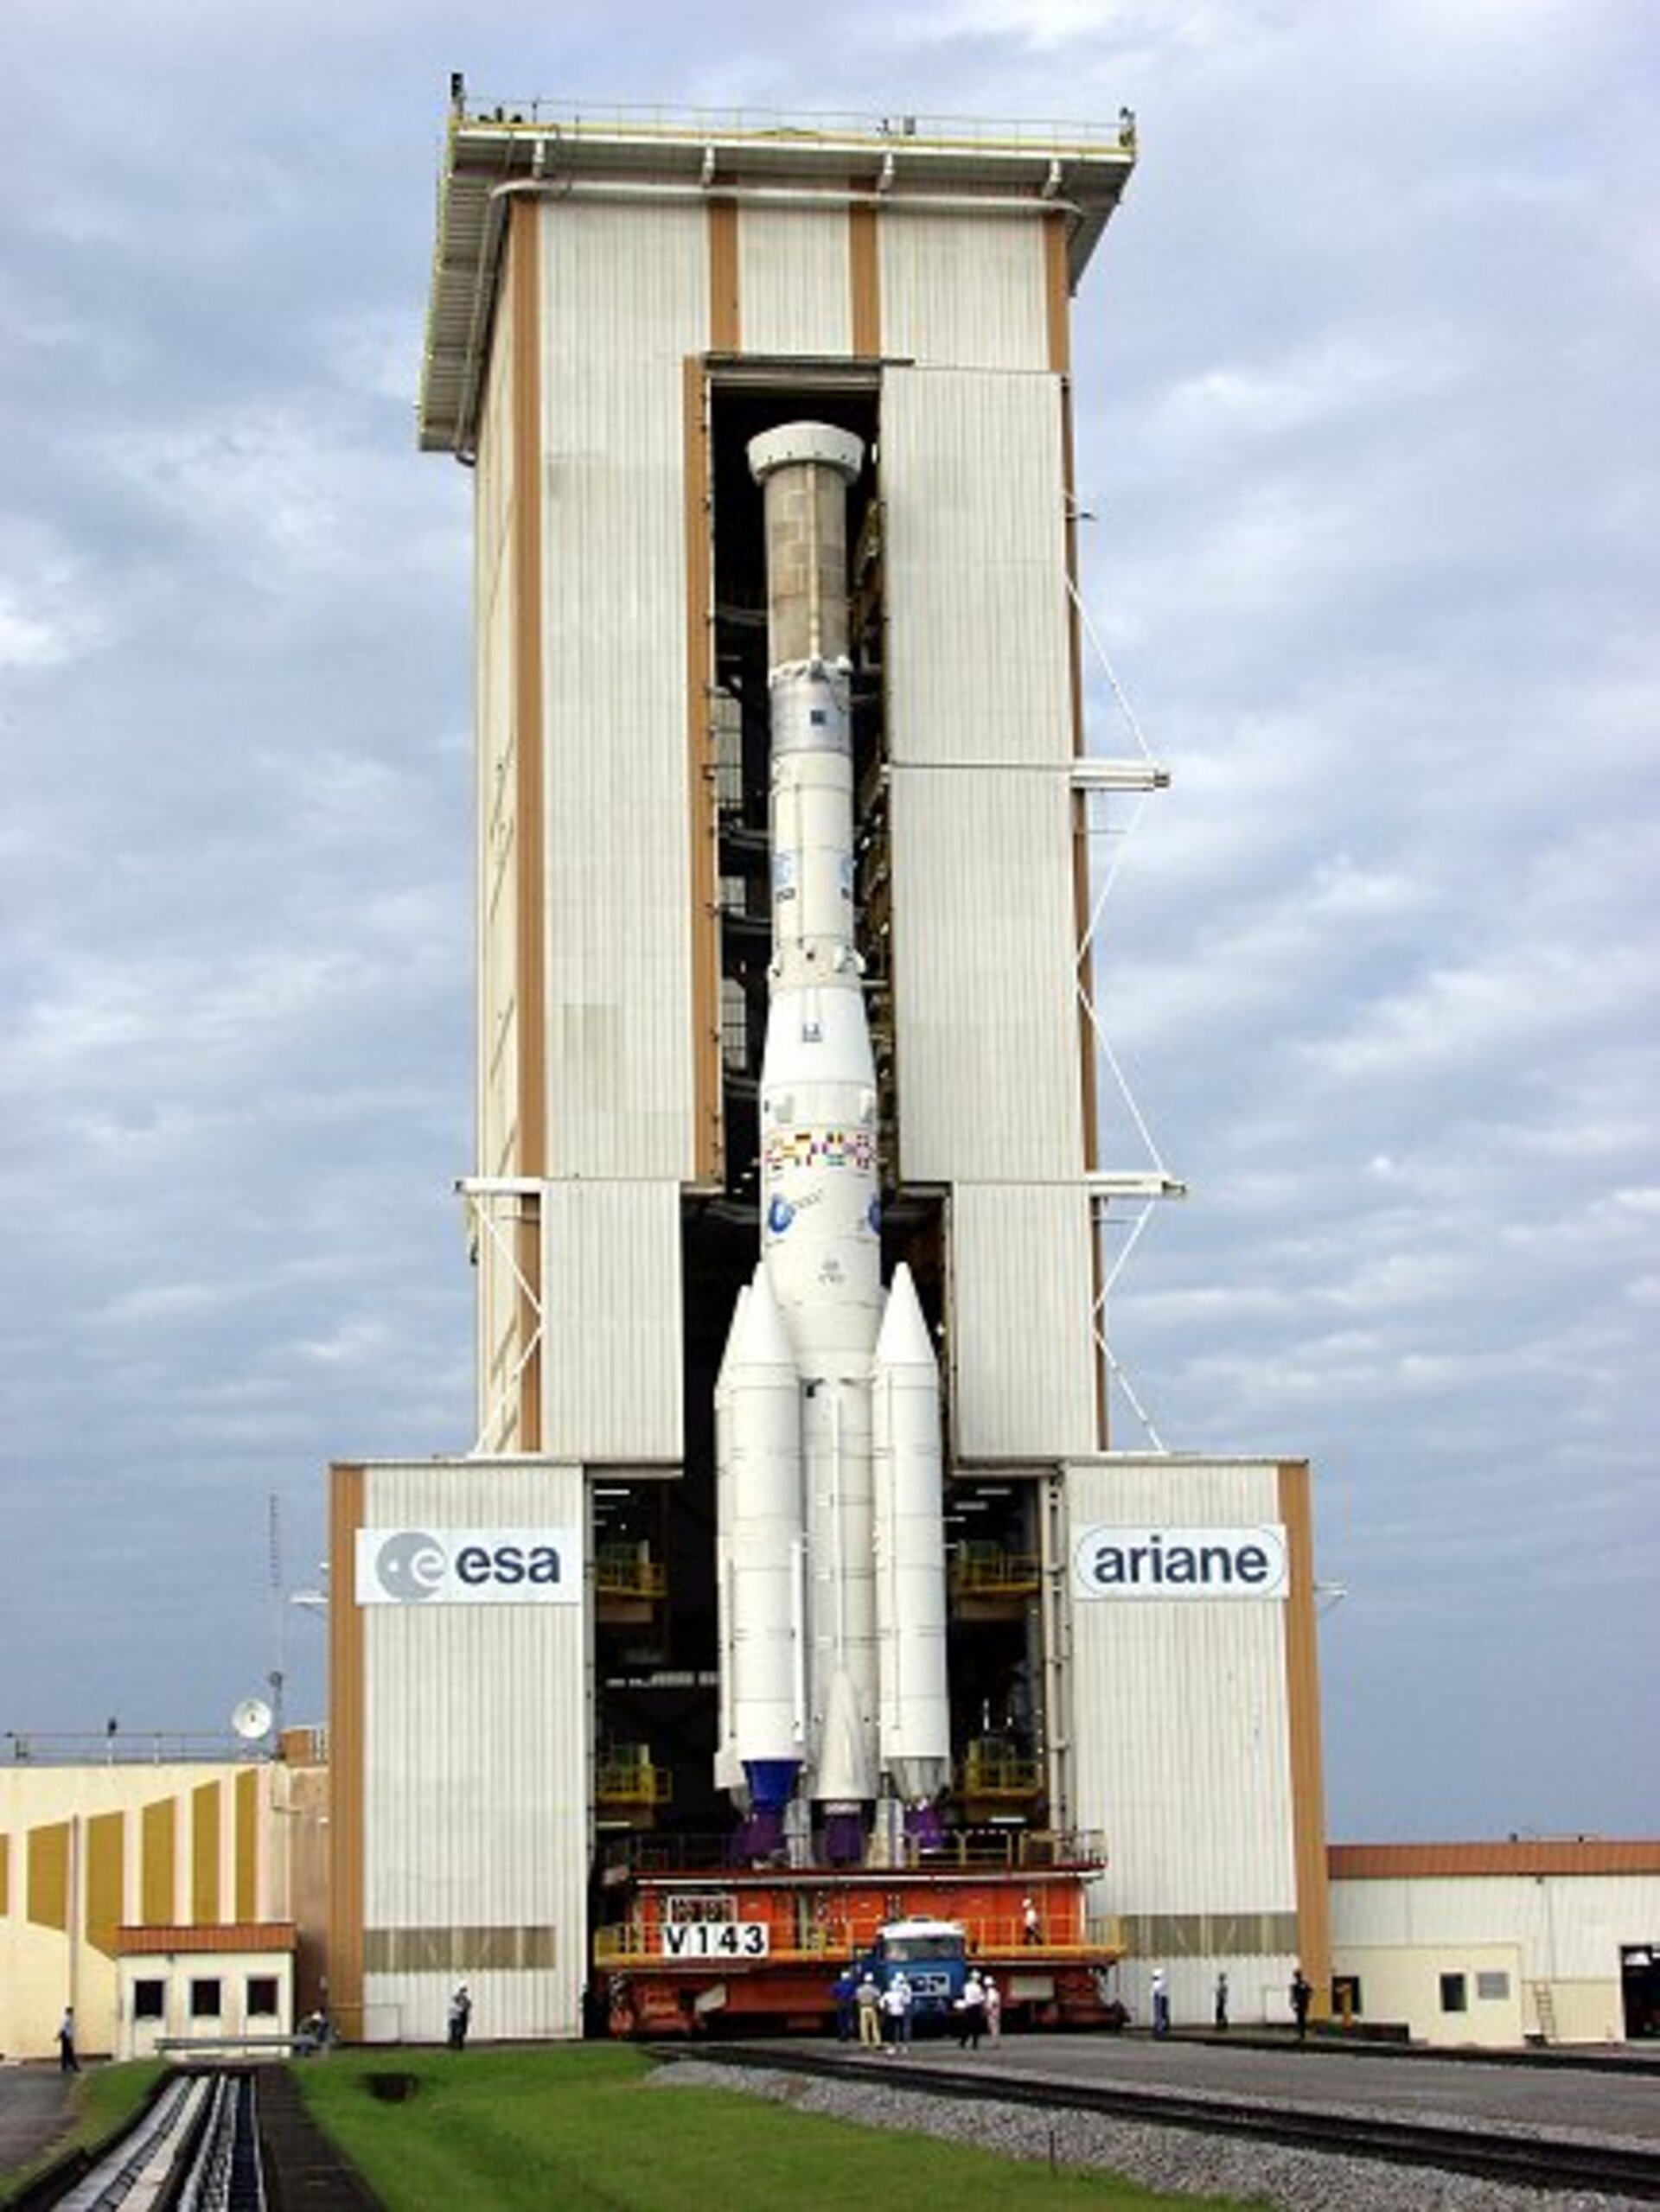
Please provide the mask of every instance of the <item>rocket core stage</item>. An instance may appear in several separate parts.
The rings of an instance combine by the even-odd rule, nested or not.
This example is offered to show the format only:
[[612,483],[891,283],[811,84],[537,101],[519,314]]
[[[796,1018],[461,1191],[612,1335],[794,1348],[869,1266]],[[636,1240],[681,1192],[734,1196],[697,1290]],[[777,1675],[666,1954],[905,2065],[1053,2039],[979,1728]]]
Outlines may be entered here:
[[854,935],[852,758],[845,505],[864,457],[859,437],[826,424],[796,422],[756,437],[747,453],[764,494],[769,611],[772,957],[760,1094],[762,1258],[735,1310],[716,1392],[721,1711],[716,1779],[749,1814],[753,1846],[810,1856],[812,1806],[822,1810],[828,1856],[857,1856],[869,1805],[882,1804],[897,1837],[899,1807],[933,1798],[949,1773],[938,1367],[909,1271],[901,1264],[885,1293],[881,1282],[875,1076]]

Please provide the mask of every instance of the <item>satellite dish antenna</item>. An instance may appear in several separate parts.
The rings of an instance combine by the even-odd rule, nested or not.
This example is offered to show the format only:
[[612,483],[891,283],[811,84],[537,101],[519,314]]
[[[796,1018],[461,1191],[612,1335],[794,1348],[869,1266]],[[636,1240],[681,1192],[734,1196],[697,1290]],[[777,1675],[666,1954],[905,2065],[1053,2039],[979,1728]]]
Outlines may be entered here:
[[251,1697],[239,1704],[230,1716],[232,1727],[238,1737],[246,1742],[258,1742],[270,1735],[273,1718],[271,1707],[265,1701]]

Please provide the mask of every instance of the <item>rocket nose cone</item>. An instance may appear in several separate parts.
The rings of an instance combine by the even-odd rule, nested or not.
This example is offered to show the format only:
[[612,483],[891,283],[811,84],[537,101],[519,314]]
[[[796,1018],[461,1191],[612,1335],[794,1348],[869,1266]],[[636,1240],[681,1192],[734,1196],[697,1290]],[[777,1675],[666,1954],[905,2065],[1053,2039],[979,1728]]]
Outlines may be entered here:
[[881,1367],[923,1367],[931,1371],[936,1367],[935,1354],[910,1268],[903,1261],[895,1269],[877,1340],[874,1355],[876,1364]]

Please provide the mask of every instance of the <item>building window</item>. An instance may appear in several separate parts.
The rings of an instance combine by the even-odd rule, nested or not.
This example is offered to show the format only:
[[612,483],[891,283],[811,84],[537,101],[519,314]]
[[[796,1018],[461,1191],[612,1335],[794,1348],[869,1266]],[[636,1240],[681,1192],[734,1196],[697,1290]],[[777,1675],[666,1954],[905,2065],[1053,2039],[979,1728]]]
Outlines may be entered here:
[[133,2016],[136,2020],[163,2020],[165,2016],[166,1983],[160,1979],[146,1979],[135,1981],[133,1987]]
[[1445,2013],[1464,2013],[1467,2008],[1466,1977],[1462,1973],[1446,1973],[1440,1976],[1440,2009]]
[[1507,2001],[1510,1995],[1510,1982],[1509,1973],[1504,1971],[1478,1972],[1476,1978],[1476,1994],[1478,2000],[1491,2001]]
[[190,1984],[189,2013],[192,2019],[219,2018],[221,2013],[221,1986],[219,1979],[193,1979]]
[[258,1976],[250,1978],[247,1983],[246,2007],[248,2017],[276,2017],[279,2011],[278,1979],[273,1976]]

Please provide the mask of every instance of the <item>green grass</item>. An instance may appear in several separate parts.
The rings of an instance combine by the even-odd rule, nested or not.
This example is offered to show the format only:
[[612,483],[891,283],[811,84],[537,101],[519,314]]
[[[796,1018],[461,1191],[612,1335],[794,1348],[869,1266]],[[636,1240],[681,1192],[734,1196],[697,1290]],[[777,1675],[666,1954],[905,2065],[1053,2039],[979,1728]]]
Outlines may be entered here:
[[[312,2116],[358,2168],[389,2212],[750,2212],[897,2203],[1012,2212],[1141,2212],[1194,2201],[1160,2195],[1127,2182],[1004,2158],[920,2136],[860,2127],[732,2090],[646,2087],[652,2062],[629,2048],[600,2045],[499,2051],[342,2051],[295,2069]],[[384,2102],[371,2092],[370,2075],[407,2074],[417,2086],[404,2102]]]
[[119,2132],[144,2104],[157,2079],[168,2070],[163,2061],[146,2061],[98,2066],[82,2074],[75,2082],[73,2115],[69,2129],[42,2158],[24,2167],[0,2172],[0,2209],[13,2203],[24,2187],[48,2166],[77,2145],[93,2149]]

